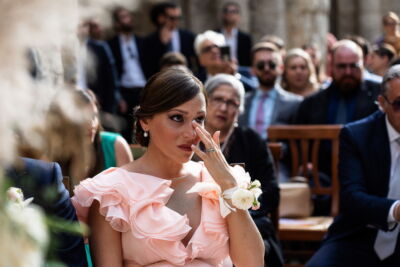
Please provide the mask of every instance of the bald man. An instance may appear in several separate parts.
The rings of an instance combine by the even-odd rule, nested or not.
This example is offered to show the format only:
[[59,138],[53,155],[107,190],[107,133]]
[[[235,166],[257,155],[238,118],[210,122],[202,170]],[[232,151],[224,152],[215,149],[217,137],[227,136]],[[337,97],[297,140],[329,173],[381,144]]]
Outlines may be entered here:
[[[333,48],[332,69],[332,82],[328,87],[307,98],[301,103],[295,120],[296,124],[345,124],[365,117],[376,111],[378,107],[375,103],[377,99],[380,89],[380,84],[364,77],[364,71],[363,56],[361,48],[355,43],[349,40],[341,40],[335,44]],[[331,156],[330,146],[326,144],[322,144],[320,152],[319,168],[320,172],[321,182],[326,185],[330,185],[331,161],[330,154]],[[314,202],[314,209],[315,215],[327,215],[330,211],[330,203],[328,198],[317,198]]]

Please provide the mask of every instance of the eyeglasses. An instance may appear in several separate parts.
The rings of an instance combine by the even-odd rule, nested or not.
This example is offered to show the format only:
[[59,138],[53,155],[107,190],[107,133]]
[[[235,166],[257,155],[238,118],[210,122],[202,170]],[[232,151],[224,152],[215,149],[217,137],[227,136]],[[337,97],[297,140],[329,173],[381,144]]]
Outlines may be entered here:
[[227,104],[225,105],[231,110],[236,109],[241,105],[238,102],[230,99],[227,99],[227,100],[221,97],[209,97],[210,103],[211,103],[218,106],[222,106],[223,104]]
[[214,48],[218,48],[219,50],[219,47],[218,46],[214,44],[215,45],[210,45],[203,48],[202,48],[200,52],[203,54],[203,53],[207,53],[211,52]]
[[384,20],[383,25],[388,26],[394,26],[398,24],[397,22],[393,21],[385,21]]
[[390,104],[393,110],[393,111],[398,112],[400,111],[400,99],[397,99],[392,102],[390,102],[388,98],[386,97],[388,96],[383,95],[383,96],[387,102],[389,104]]
[[269,60],[270,61],[260,61],[256,63],[256,67],[259,71],[263,71],[264,70],[266,65],[268,65],[269,69],[273,70],[277,67],[277,63],[273,61]]
[[355,70],[360,68],[361,66],[362,65],[358,62],[354,62],[356,63],[347,63],[349,64],[343,63],[339,63],[335,65],[337,69],[342,70],[346,70],[344,69],[350,68],[351,70]]

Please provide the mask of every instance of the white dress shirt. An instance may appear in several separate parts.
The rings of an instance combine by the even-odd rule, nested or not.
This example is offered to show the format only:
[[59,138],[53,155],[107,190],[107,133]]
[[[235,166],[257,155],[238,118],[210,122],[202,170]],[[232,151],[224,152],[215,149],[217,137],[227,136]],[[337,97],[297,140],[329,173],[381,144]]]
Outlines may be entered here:
[[144,87],[146,83],[146,80],[142,69],[140,63],[140,57],[134,36],[133,36],[127,40],[124,36],[121,35],[119,36],[121,52],[123,60],[123,73],[121,79],[121,83],[122,87],[130,88],[137,87]]
[[[400,138],[400,133],[397,132],[390,123],[386,115],[386,124],[388,132],[388,136],[390,145],[391,159],[390,180],[389,185],[389,189],[397,186],[398,187],[400,186],[400,182],[397,178],[398,176],[394,174],[395,168],[396,166],[393,164],[395,160],[399,156],[400,152],[400,143],[398,143]],[[389,211],[388,218],[389,228],[392,228],[396,222],[394,218],[394,209],[396,205],[400,202],[398,199],[391,207]],[[399,165],[398,168],[400,167]]]
[[177,30],[173,30],[172,33],[171,42],[172,48],[172,52],[181,52],[180,41],[179,31]]
[[227,45],[230,46],[230,54],[231,58],[237,60],[237,43],[238,37],[238,30],[237,28],[233,28],[231,32],[231,34],[228,34],[223,28],[222,31],[223,36],[224,34],[225,40]]

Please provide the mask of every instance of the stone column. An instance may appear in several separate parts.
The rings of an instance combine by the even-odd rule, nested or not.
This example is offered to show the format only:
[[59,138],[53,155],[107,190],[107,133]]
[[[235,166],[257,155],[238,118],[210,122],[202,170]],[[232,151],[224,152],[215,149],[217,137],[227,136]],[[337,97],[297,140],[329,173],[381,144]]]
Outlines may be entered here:
[[381,9],[382,15],[389,11],[393,11],[394,12],[398,15],[400,16],[400,1],[394,0],[381,0]]
[[254,42],[258,41],[261,37],[267,34],[271,34],[276,35],[280,37],[286,41],[286,30],[285,1],[279,0],[271,0],[267,1],[261,0],[250,0],[249,3],[250,27],[250,31],[253,37]]
[[286,0],[287,16],[287,32],[291,32],[288,36],[287,48],[299,47],[304,44],[312,42],[317,44],[321,48],[325,48],[326,44],[326,37],[329,27],[329,20],[330,0]]
[[363,37],[372,42],[379,36],[382,34],[381,11],[381,1],[375,0],[358,0],[358,5],[359,15],[358,20],[359,30],[359,34]]
[[218,5],[219,1],[211,0],[186,0],[185,9],[185,22],[188,29],[196,33],[200,33],[210,29],[215,29],[218,25]]
[[357,13],[357,6],[354,0],[336,0],[336,5],[337,13],[334,19],[336,26],[337,31],[335,34],[338,39],[342,39],[345,35],[350,34],[354,34],[358,32]]

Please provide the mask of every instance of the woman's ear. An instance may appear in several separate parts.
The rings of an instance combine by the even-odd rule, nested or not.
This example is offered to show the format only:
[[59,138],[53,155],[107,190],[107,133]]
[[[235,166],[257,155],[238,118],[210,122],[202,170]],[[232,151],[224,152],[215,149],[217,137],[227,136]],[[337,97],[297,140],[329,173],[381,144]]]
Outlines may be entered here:
[[149,129],[149,119],[147,118],[142,118],[144,119],[140,119],[139,122],[141,127],[144,131],[148,131]]

